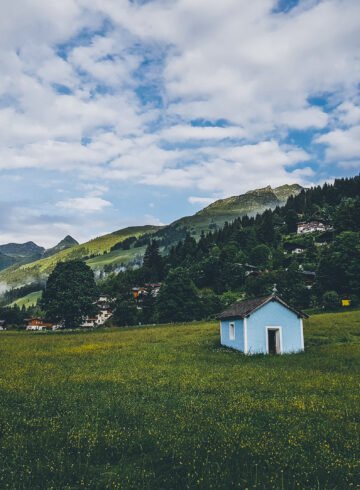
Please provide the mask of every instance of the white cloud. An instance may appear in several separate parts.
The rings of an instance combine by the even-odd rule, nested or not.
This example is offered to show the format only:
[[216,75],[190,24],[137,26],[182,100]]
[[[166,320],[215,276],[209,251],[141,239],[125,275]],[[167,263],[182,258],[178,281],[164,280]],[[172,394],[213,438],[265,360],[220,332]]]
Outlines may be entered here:
[[141,223],[147,225],[160,226],[165,226],[165,224],[158,218],[150,214],[145,214],[143,219],[143,223]]
[[360,104],[355,104],[354,102],[346,101],[338,106],[336,112],[341,122],[346,125],[354,125],[360,123]]
[[326,145],[326,158],[329,160],[350,160],[354,159],[358,161],[360,153],[360,125],[343,130],[338,129],[317,137],[315,141]]
[[[311,131],[316,142],[326,146],[326,160],[353,169],[359,158],[359,130],[360,114],[358,92],[360,35],[360,5],[358,0],[336,0],[302,1],[288,13],[274,12],[277,0],[191,0],[136,2],[125,0],[64,0],[58,3],[42,0],[3,2],[0,23],[0,170],[27,171],[75,172],[83,187],[77,182],[69,182],[69,195],[84,191],[84,197],[51,201],[57,208],[91,212],[110,210],[110,202],[101,197],[108,188],[129,183],[190,189],[189,193],[223,196],[270,184],[277,185],[296,180],[303,183],[319,178],[305,162],[316,159],[298,146],[284,146],[283,142],[290,130]],[[325,110],[312,100],[327,96],[331,102]],[[317,137],[319,129],[327,132]]]
[[245,145],[236,147],[222,148],[220,153],[216,147],[209,147],[201,148],[200,153],[206,157],[198,160],[203,160],[201,164],[194,164],[179,168],[165,168],[161,175],[150,174],[143,177],[143,182],[150,185],[161,185],[182,188],[189,188],[194,186],[203,191],[211,191],[222,196],[239,194],[255,187],[262,187],[268,185],[279,185],[287,183],[291,180],[296,180],[303,184],[303,178],[313,174],[310,169],[295,172],[289,172],[284,168],[309,160],[310,156],[304,151],[297,148],[289,147],[282,148],[276,141],[266,141],[251,145]]
[[175,125],[166,129],[160,133],[159,137],[167,140],[174,141],[203,140],[212,140],[216,141],[230,138],[235,139],[243,138],[247,135],[243,128],[236,127],[202,126],[179,125]]
[[90,196],[86,197],[71,198],[67,200],[63,201],[59,201],[56,205],[61,208],[83,213],[92,213],[102,211],[103,209],[112,205],[110,202],[99,197]]
[[190,204],[207,206],[208,205],[214,202],[216,199],[212,197],[203,197],[191,196],[187,199]]

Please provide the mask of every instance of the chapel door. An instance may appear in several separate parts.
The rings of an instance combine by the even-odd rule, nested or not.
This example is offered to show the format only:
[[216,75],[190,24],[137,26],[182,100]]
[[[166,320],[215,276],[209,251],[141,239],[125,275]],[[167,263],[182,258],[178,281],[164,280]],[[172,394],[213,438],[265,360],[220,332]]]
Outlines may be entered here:
[[271,354],[278,354],[280,346],[279,345],[279,330],[277,329],[269,329],[268,332],[268,353]]

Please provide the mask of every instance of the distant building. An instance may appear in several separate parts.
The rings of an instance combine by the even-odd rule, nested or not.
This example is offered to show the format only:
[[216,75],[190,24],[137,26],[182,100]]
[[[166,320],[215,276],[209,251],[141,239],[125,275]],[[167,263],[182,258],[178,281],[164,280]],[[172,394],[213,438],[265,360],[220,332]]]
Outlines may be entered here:
[[26,330],[31,331],[37,331],[52,330],[54,326],[54,324],[46,322],[39,318],[32,318],[27,320]]
[[6,330],[6,324],[5,320],[0,320],[0,331]]
[[300,254],[306,251],[304,250],[306,249],[298,247],[292,250],[292,254]]
[[331,229],[331,227],[327,225],[320,221],[311,221],[309,222],[302,222],[298,223],[297,228],[297,233],[299,234],[303,234],[317,232],[324,232]]
[[113,313],[111,305],[112,300],[106,295],[101,295],[95,303],[98,309],[98,313],[92,317],[86,317],[84,321],[81,325],[81,327],[88,328],[95,328],[100,326],[104,324],[109,319],[110,319]]
[[273,294],[260,298],[238,301],[219,315],[221,344],[248,354],[273,354],[294,353],[304,350],[303,319],[308,318],[306,314],[290,306],[277,295]]
[[144,296],[146,296],[150,293],[153,297],[157,297],[161,287],[161,283],[147,283],[143,286],[139,287],[133,287],[132,290],[132,294],[135,300],[140,301],[142,300]]

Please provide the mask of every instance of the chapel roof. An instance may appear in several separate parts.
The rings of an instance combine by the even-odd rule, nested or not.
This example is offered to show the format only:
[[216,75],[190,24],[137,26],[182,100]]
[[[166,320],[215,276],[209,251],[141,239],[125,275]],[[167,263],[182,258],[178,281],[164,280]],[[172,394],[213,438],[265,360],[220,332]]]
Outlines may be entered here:
[[272,294],[269,295],[251,299],[237,301],[219,315],[218,314],[218,319],[237,318],[245,318],[251,315],[255,311],[266,304],[272,301],[276,301],[281,304],[285,307],[290,310],[298,316],[302,318],[308,318],[308,315],[303,312],[292,307],[286,303],[283,299],[276,295]]

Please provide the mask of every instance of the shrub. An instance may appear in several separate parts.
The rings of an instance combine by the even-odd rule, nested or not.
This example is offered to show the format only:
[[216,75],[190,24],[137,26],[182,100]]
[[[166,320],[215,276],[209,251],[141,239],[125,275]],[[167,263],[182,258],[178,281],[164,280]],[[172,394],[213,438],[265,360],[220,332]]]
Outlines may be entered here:
[[323,306],[327,309],[333,310],[338,308],[340,304],[340,299],[338,293],[335,291],[327,291],[322,295],[322,300]]

